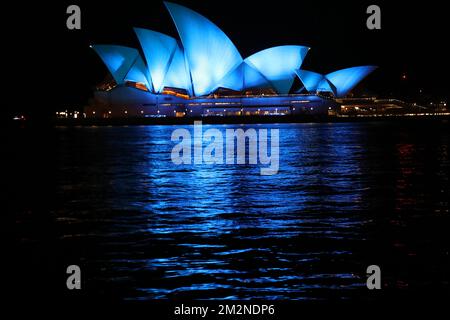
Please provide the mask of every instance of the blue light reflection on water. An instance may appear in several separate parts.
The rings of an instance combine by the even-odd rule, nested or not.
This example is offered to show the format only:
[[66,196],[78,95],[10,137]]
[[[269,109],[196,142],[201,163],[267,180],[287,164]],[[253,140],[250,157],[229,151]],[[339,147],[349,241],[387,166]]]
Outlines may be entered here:
[[[233,125],[204,126],[204,130],[215,127],[224,132],[226,128],[276,128],[280,130],[280,169],[276,176],[260,176],[260,165],[174,165],[170,159],[172,131],[181,126],[105,127],[96,128],[60,129],[60,140],[58,196],[63,204],[57,214],[63,234],[62,239],[74,232],[89,243],[89,248],[83,250],[91,275],[91,288],[102,288],[107,282],[122,294],[124,299],[146,299],[180,297],[208,299],[324,299],[337,296],[341,298],[358,295],[365,284],[365,270],[368,250],[373,249],[372,241],[379,236],[374,228],[378,220],[391,221],[392,217],[383,212],[392,212],[396,217],[410,207],[396,198],[396,193],[391,190],[403,181],[397,175],[404,166],[419,166],[415,174],[421,174],[420,156],[408,162],[396,153],[405,138],[394,129],[387,135],[379,124],[285,124],[237,126]],[[448,167],[448,155],[443,148],[449,143],[446,139],[432,148],[440,162],[434,179]],[[422,155],[426,153],[420,139],[411,147]],[[427,189],[408,189],[416,197],[424,197]],[[388,237],[381,242],[390,248],[392,239]],[[383,254],[374,252],[372,258]],[[409,192],[402,188],[397,193]]]

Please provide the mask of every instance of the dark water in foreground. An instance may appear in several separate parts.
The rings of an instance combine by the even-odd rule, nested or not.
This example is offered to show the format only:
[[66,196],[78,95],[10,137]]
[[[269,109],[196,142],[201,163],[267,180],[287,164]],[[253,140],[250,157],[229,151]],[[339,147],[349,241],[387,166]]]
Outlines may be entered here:
[[[65,293],[65,266],[79,264],[83,273],[83,295],[136,300],[173,298],[216,299],[302,299],[306,300],[355,299],[373,299],[375,294],[366,290],[366,266],[373,264],[381,266],[384,292],[417,297],[449,291],[449,199],[450,139],[447,122],[430,123],[360,123],[247,125],[241,128],[278,128],[280,132],[280,170],[276,176],[260,176],[259,165],[193,165],[175,166],[170,159],[172,126],[97,127],[57,128],[38,133],[17,128],[12,139],[15,156],[12,212],[16,221],[16,248],[18,271],[24,279],[28,266],[44,275],[41,285]],[[235,126],[215,125],[220,130]],[[18,282],[23,289],[28,280]]]

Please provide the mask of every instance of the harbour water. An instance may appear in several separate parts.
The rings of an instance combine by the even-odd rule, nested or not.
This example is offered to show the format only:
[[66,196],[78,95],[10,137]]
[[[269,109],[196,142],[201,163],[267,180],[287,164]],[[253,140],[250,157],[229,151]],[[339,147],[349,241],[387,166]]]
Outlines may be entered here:
[[271,176],[261,176],[259,165],[174,165],[169,154],[174,144],[170,139],[173,130],[190,126],[130,126],[56,127],[35,133],[32,129],[15,129],[10,138],[14,162],[11,169],[15,177],[10,189],[10,212],[14,215],[17,271],[20,275],[19,290],[26,291],[30,268],[41,275],[36,286],[45,287],[53,294],[65,291],[65,268],[72,264],[80,265],[82,272],[83,294],[96,298],[110,297],[124,301],[163,299],[258,299],[322,301],[337,300],[368,300],[376,298],[366,287],[366,267],[374,264],[381,267],[383,291],[412,297],[449,291],[449,204],[450,138],[445,120],[429,123],[370,122],[356,123],[205,125],[203,129],[250,128],[279,129],[280,140],[279,173]]

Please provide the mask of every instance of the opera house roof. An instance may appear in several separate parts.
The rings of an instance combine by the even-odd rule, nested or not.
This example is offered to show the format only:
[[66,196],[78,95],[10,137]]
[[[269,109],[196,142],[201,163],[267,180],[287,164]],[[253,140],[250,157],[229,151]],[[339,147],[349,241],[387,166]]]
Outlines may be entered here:
[[337,97],[345,96],[365,77],[374,70],[376,66],[361,66],[339,70],[325,75],[301,69],[302,64],[310,48],[304,46],[288,45],[273,47],[258,52],[244,59],[236,47],[226,34],[213,23],[195,11],[174,3],[164,2],[176,26],[180,40],[174,38],[156,31],[139,28],[134,29],[141,46],[143,57],[137,49],[115,45],[95,45],[91,46],[104,62],[117,84],[123,84],[129,81],[143,84],[151,93],[161,93],[165,87],[184,89],[191,96],[205,96],[221,88],[238,91],[249,90],[256,88],[269,88],[279,94],[290,93],[296,76],[304,86],[301,90],[311,93],[322,91],[330,92]]

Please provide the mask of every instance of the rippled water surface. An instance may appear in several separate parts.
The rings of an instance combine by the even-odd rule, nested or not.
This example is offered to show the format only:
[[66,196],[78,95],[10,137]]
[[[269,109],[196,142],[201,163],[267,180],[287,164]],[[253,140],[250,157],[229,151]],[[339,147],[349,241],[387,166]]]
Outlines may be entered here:
[[173,130],[182,127],[192,130],[189,126],[61,127],[39,134],[24,130],[16,132],[17,173],[18,179],[14,209],[16,221],[18,261],[36,267],[51,277],[65,272],[62,266],[79,263],[83,271],[83,287],[92,297],[109,295],[125,300],[180,298],[207,299],[365,299],[370,297],[365,285],[367,265],[376,264],[382,268],[384,290],[414,293],[449,289],[448,274],[449,266],[449,144],[448,123],[422,124],[363,123],[243,125],[204,125],[204,129],[249,128],[280,129],[280,167],[278,175],[260,176],[260,165],[173,165],[169,154],[174,144],[169,140]]

